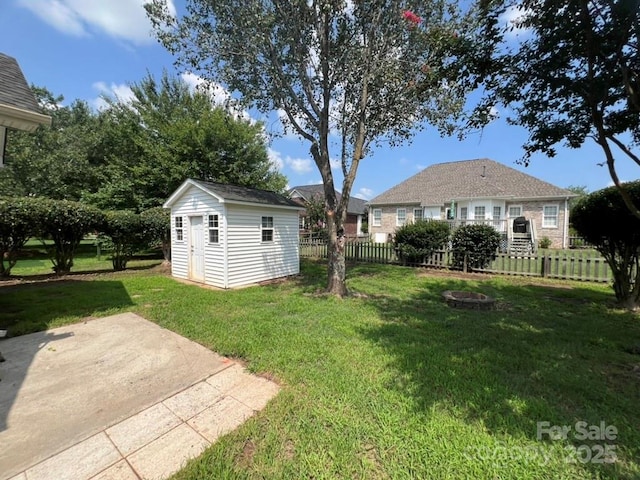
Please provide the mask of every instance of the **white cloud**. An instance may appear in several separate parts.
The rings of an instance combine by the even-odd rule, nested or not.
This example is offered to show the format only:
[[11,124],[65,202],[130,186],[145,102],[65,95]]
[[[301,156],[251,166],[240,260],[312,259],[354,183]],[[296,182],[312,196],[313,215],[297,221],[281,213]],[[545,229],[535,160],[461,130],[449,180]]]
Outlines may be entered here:
[[365,200],[369,200],[373,197],[374,191],[369,188],[363,187],[358,190],[358,191],[354,196],[357,198]]
[[422,170],[423,170],[428,166],[420,164],[416,164],[416,169],[421,171]]
[[301,174],[310,173],[313,169],[313,163],[311,159],[305,158],[294,158],[287,156],[283,158],[281,153],[271,148],[268,148],[268,157],[271,162],[278,170],[282,170],[284,167],[288,167],[296,173]]
[[100,96],[90,101],[90,104],[97,110],[102,110],[107,107],[107,103],[104,99],[104,97],[110,97],[115,99],[121,103],[129,103],[133,100],[134,96],[133,92],[129,86],[125,84],[118,84],[112,83],[109,85],[102,81],[98,81],[91,86],[98,92]]
[[298,174],[308,173],[312,171],[313,167],[313,164],[311,160],[307,158],[293,158],[286,156],[285,161],[286,165],[290,167],[292,170]]
[[[149,0],[18,0],[18,5],[29,10],[43,21],[58,30],[66,34],[79,37],[90,36],[91,32],[100,32],[115,38],[128,41],[138,45],[153,44],[155,40],[151,33],[151,25],[143,6]],[[171,14],[176,15],[176,10],[172,0],[166,0]]]
[[284,162],[281,156],[280,152],[277,151],[269,147],[268,150],[268,155],[269,161],[273,164],[276,169],[280,171],[284,166]]
[[342,168],[342,164],[341,160],[333,158],[330,158],[330,165],[331,169],[340,169]]

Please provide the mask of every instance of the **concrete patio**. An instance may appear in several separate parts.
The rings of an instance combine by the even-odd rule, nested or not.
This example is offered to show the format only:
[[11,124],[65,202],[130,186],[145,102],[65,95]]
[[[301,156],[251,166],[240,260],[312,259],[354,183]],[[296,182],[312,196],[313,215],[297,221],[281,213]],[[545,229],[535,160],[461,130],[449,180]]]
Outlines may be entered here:
[[264,406],[279,390],[275,383],[248,373],[239,365],[189,340],[131,313],[126,313],[5,340],[0,343],[6,362],[0,364],[0,480],[28,480],[51,479],[96,480],[163,479],[180,469],[188,459],[196,457],[220,436],[231,431]]

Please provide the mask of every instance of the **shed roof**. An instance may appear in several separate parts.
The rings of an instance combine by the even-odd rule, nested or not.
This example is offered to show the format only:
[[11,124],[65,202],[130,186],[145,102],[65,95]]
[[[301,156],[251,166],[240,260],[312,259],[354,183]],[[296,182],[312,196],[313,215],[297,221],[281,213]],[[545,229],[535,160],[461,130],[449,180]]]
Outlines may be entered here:
[[[296,186],[289,189],[289,194],[296,191],[306,200],[318,196],[324,197],[324,186],[321,184],[314,184],[312,185],[308,185]],[[347,213],[352,214],[360,215],[364,213],[367,205],[367,201],[354,197],[350,196],[347,208]],[[335,192],[339,202],[342,196],[340,192]]]
[[237,203],[268,206],[283,208],[293,208],[297,210],[301,208],[298,204],[284,196],[275,192],[247,187],[206,181],[193,179],[187,179],[169,198],[163,206],[168,209],[191,185],[197,187],[216,198],[222,203]]
[[48,116],[43,114],[32,91],[29,86],[15,58],[14,58],[0,52],[0,126],[29,131],[34,131],[40,124],[50,124],[52,119]]
[[425,206],[440,206],[453,200],[487,198],[540,199],[575,197],[573,193],[490,159],[478,159],[434,164],[369,201],[369,205],[418,204]]

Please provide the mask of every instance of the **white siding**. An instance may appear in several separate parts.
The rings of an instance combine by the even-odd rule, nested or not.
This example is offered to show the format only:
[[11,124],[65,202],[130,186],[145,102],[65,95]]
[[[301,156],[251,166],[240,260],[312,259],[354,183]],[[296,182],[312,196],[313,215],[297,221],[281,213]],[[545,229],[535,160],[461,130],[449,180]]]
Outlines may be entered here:
[[[266,207],[254,207],[234,205],[227,205],[228,247],[228,284],[229,288],[258,282],[299,273],[298,212],[294,210],[277,209]],[[261,216],[273,216],[273,242],[262,242],[261,229]]]
[[[189,266],[189,216],[203,216],[205,243],[205,283],[216,286],[224,287],[224,254],[223,241],[225,237],[223,208],[216,199],[198,188],[192,186],[176,201],[172,207],[172,275],[179,278],[188,278]],[[221,226],[219,229],[220,245],[210,245],[208,241],[208,214],[219,214]],[[183,216],[184,234],[184,242],[177,242],[175,236],[175,228],[173,228],[173,220],[175,216]]]

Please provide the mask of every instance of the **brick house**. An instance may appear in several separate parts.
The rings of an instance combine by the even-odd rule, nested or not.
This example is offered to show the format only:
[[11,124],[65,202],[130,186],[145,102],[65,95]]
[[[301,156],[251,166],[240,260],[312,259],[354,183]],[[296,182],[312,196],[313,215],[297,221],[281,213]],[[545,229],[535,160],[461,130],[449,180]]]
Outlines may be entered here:
[[[350,196],[347,208],[347,215],[344,227],[346,236],[355,236],[362,235],[362,223],[366,218],[367,201]],[[317,198],[324,199],[324,187],[321,183],[315,185],[305,185],[292,187],[288,192],[289,197],[304,207],[307,201]],[[299,226],[301,231],[306,231],[310,229],[308,218],[305,211],[300,211]],[[339,202],[341,198],[341,193],[337,192],[337,198]]]
[[398,226],[420,219],[437,219],[450,221],[453,226],[468,223],[480,223],[492,225],[503,235],[503,249],[520,249],[535,250],[540,240],[545,237],[551,241],[552,248],[568,248],[568,202],[576,194],[487,158],[434,164],[369,201],[369,230],[375,242],[389,242]]

